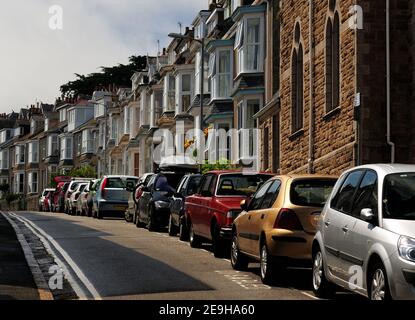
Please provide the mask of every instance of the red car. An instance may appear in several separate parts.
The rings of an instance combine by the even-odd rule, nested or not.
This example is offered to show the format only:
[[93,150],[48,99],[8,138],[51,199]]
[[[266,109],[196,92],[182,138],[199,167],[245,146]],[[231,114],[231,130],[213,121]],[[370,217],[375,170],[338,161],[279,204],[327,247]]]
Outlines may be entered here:
[[218,257],[222,257],[229,245],[232,233],[232,227],[233,221],[241,212],[241,201],[246,199],[254,194],[259,186],[274,176],[271,174],[261,173],[257,174],[233,171],[213,171],[203,175],[198,192],[194,195],[187,198],[185,204],[185,215],[189,232],[189,239],[192,247],[198,247],[205,240],[212,241],[214,254]]
[[69,185],[70,177],[55,177],[55,179],[54,179],[57,184],[56,190],[53,194],[51,201],[52,211],[55,212],[63,212],[64,210],[64,197],[66,192]]

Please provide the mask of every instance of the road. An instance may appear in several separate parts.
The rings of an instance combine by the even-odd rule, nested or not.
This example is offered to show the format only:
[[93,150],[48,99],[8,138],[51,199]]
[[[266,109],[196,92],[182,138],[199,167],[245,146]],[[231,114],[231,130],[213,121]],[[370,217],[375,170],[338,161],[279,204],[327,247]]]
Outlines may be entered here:
[[[175,237],[170,237],[165,233],[151,233],[144,229],[140,229],[122,220],[112,219],[100,220],[84,217],[76,217],[52,213],[20,212],[16,214],[41,233],[50,243],[56,256],[65,263],[69,272],[87,299],[137,299],[186,300],[190,299],[211,300],[243,300],[247,299],[280,300],[309,300],[316,299],[311,292],[311,270],[289,270],[281,283],[273,287],[263,285],[260,280],[258,265],[252,264],[248,272],[237,272],[232,270],[229,259],[214,259],[208,244],[201,249],[192,249],[188,243],[181,242]],[[356,295],[345,293],[339,293],[337,299],[359,299]]]

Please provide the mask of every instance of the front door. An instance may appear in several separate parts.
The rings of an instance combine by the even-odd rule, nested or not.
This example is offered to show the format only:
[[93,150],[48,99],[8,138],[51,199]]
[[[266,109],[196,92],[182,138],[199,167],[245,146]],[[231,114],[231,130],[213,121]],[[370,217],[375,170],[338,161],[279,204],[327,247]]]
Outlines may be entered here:
[[[377,195],[378,189],[377,185],[378,181],[377,173],[371,170],[367,170],[356,193],[352,211],[351,220],[347,226],[344,227],[348,229],[345,239],[344,251],[342,256],[345,261],[345,273],[350,284],[355,286],[358,289],[363,289],[364,281],[359,276],[363,277],[364,262],[371,244],[371,239],[374,239],[373,233],[378,223],[378,197]],[[374,221],[368,222],[361,219],[361,211],[364,209],[371,209],[376,218]]]
[[323,236],[323,241],[326,253],[326,262],[331,274],[340,279],[345,280],[347,279],[346,266],[345,261],[342,256],[345,250],[347,234],[351,223],[351,215],[353,199],[357,189],[360,183],[363,173],[362,169],[348,174],[343,183],[333,198],[326,211],[321,217],[324,229]]

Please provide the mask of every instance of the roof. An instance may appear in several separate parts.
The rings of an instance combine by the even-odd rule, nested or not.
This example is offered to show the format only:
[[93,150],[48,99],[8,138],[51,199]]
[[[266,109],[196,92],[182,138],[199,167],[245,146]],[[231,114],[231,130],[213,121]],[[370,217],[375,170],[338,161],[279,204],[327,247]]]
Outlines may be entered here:
[[415,165],[407,164],[368,164],[370,165],[365,165],[353,168],[347,171],[345,172],[347,172],[361,168],[362,169],[371,169],[383,174],[383,175],[387,175],[397,173],[407,173],[414,172],[415,174]]

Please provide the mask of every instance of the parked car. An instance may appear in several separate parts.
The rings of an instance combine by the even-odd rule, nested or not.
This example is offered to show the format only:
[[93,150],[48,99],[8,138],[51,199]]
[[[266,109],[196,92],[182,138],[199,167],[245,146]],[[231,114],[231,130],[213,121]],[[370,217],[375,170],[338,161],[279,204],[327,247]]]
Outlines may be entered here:
[[142,194],[139,200],[139,206],[137,222],[138,226],[146,226],[147,229],[151,231],[168,226],[170,214],[170,204],[171,198],[175,191],[181,179],[186,173],[168,172],[162,172],[164,173],[159,173],[152,176],[147,186],[142,188]]
[[89,217],[92,217],[92,213],[93,201],[96,195],[96,192],[99,185],[101,181],[100,179],[98,179],[90,181],[88,188],[88,192],[86,193],[86,201],[83,197],[81,200],[82,202],[82,206],[81,210],[83,210],[83,214],[84,214]]
[[204,240],[212,241],[214,254],[218,257],[222,257],[229,245],[232,234],[232,225],[234,220],[242,211],[240,205],[241,201],[246,199],[256,192],[259,187],[273,176],[272,174],[252,174],[233,171],[213,171],[204,175],[200,183],[200,187],[197,193],[187,198],[185,202],[185,211],[186,223],[189,229],[189,238],[191,247],[199,247]]
[[231,266],[237,270],[245,270],[251,261],[260,261],[260,276],[264,283],[269,284],[283,274],[285,266],[311,266],[312,245],[318,219],[325,204],[337,180],[337,177],[314,175],[286,175],[275,177],[264,184],[249,201],[242,200],[241,207],[244,211],[234,220],[231,249]]
[[184,241],[188,239],[188,230],[184,213],[184,207],[185,199],[190,196],[196,193],[198,190],[202,175],[198,174],[191,174],[183,177],[179,184],[175,194],[172,197],[170,207],[170,215],[168,231],[170,236],[175,236],[178,232],[180,236],[180,240]]
[[76,215],[84,216],[87,215],[87,203],[88,195],[90,191],[89,189],[91,184],[94,182],[92,181],[86,184],[86,185],[80,193],[78,200],[76,204]]
[[103,217],[108,216],[125,217],[125,212],[128,206],[128,198],[130,193],[127,189],[131,190],[138,182],[139,178],[134,176],[120,176],[112,175],[110,176],[104,176],[101,181],[97,189],[96,194],[93,200],[92,214],[94,218],[102,219]]
[[338,181],[322,213],[313,245],[313,290],[318,297],[329,297],[335,291],[336,285],[363,295],[373,300],[404,299],[415,299],[415,165],[383,164],[362,166],[346,171]]
[[70,203],[70,199],[73,193],[78,187],[80,183],[87,183],[91,181],[93,179],[87,178],[72,178],[72,179],[69,184],[65,194],[65,206],[64,204],[66,214],[70,214],[72,213],[71,210],[72,208]]
[[39,203],[38,208],[39,206],[39,211],[50,211],[49,195],[55,192],[55,189],[49,188],[45,189],[44,189],[40,197],[39,198]]
[[88,183],[84,182],[80,182],[82,183],[79,183],[74,191],[71,195],[69,199],[69,214],[72,215],[77,215],[79,214],[78,209],[78,202],[80,202],[80,196],[84,189],[87,187]]
[[65,210],[65,195],[68,188],[70,182],[59,182],[55,191],[52,198],[52,211],[55,212],[64,212]]
[[150,179],[154,174],[152,173],[146,173],[140,177],[137,184],[133,189],[127,191],[130,191],[128,203],[128,207],[125,213],[125,220],[128,222],[132,222],[136,225],[136,219],[137,205],[138,201],[142,194],[142,188],[147,185]]

